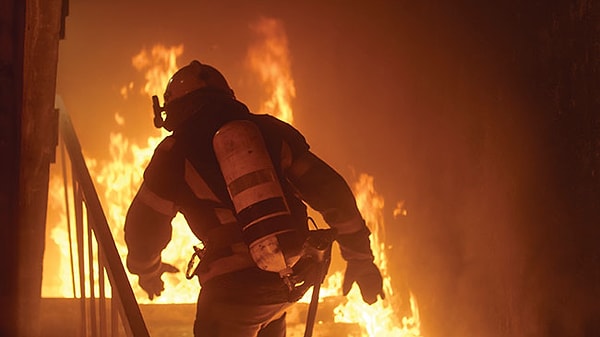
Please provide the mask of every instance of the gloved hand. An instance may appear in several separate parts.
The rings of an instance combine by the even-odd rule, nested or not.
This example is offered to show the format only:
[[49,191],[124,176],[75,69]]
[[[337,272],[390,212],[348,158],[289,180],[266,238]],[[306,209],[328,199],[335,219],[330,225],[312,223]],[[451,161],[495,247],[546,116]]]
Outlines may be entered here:
[[360,289],[363,300],[370,305],[376,302],[378,294],[383,299],[385,299],[385,295],[382,288],[382,276],[377,266],[370,260],[349,260],[347,264],[342,287],[344,297],[349,293],[355,281],[357,283]]
[[139,275],[139,284],[142,289],[147,293],[150,300],[153,300],[154,296],[160,296],[160,295],[164,289],[164,283],[161,278],[162,274],[166,272],[171,273],[175,273],[179,272],[179,269],[172,265],[162,262],[159,268],[154,272],[149,274],[145,274]]

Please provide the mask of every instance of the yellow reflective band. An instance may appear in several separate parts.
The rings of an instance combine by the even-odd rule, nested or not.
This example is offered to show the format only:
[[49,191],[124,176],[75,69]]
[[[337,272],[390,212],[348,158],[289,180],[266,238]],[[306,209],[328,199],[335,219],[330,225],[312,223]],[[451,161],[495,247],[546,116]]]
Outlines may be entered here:
[[267,168],[250,172],[237,178],[231,182],[228,186],[232,199],[240,193],[249,189],[253,187],[267,183],[274,182],[275,180],[274,174],[271,169]]
[[211,200],[216,202],[220,202],[220,201],[208,186],[204,179],[201,176],[189,161],[186,158],[185,165],[185,169],[184,178],[186,182],[194,194],[198,199],[205,200]]
[[169,216],[174,216],[177,210],[176,209],[174,202],[168,200],[160,197],[152,191],[144,184],[142,184],[138,196],[142,202],[154,210],[162,214]]
[[355,217],[351,219],[343,222],[338,222],[330,224],[333,227],[337,230],[337,234],[343,235],[347,234],[351,234],[359,231],[364,227],[364,223],[360,217]]
[[232,211],[233,210],[222,208],[215,208],[214,210],[216,216],[221,224],[223,224],[236,223],[237,221]]

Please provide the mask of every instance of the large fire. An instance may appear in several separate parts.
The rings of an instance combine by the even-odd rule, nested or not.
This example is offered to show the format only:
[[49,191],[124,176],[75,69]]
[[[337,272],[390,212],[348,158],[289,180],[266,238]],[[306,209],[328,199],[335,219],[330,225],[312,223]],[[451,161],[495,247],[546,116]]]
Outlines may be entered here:
[[[412,294],[409,299],[399,299],[392,287],[383,235],[385,231],[383,218],[384,200],[374,189],[373,178],[363,173],[353,186],[360,210],[372,232],[372,245],[376,261],[383,274],[386,299],[369,306],[364,303],[356,286],[334,310],[335,322],[359,324],[362,336],[420,336],[419,314],[416,300]],[[128,206],[141,182],[143,169],[152,155],[154,148],[166,134],[165,130],[149,137],[144,145],[133,144],[120,133],[110,133],[110,161],[101,163],[88,157],[87,162],[99,193],[118,249],[124,262],[127,250],[123,238],[123,223]],[[260,113],[269,113],[292,124],[293,119],[291,99],[295,97],[294,81],[291,75],[286,35],[280,22],[264,18],[253,27],[261,39],[249,49],[248,60],[252,70],[258,74],[272,95],[261,107]],[[67,222],[72,205],[65,207],[66,183],[58,173],[50,181],[48,241],[59,247],[60,260],[54,265],[49,261],[45,262],[44,284],[42,291],[44,297],[80,297],[79,280],[73,277],[73,270],[77,268],[76,253],[73,259],[70,242],[75,230]],[[143,50],[131,59],[135,69],[144,73],[146,82],[141,90],[149,96],[161,93],[169,77],[178,67],[176,60],[183,53],[183,46],[168,47],[157,45],[149,51]],[[178,215],[173,222],[173,239],[162,255],[163,260],[184,270],[192,252],[192,247],[200,243],[188,228],[182,216]],[[196,281],[190,281],[181,273],[163,275],[166,291],[152,303],[195,303],[199,289]],[[342,271],[331,270],[321,289],[321,298],[331,296],[341,296]],[[137,277],[130,275],[130,281],[139,303],[150,303],[146,295],[137,283]],[[397,313],[399,300],[410,302],[411,316],[402,317]],[[136,86],[132,83],[124,86],[121,92],[124,99]],[[127,122],[120,116],[115,114],[116,123],[122,124]],[[310,293],[300,301],[308,302]],[[89,297],[89,288],[84,294]]]

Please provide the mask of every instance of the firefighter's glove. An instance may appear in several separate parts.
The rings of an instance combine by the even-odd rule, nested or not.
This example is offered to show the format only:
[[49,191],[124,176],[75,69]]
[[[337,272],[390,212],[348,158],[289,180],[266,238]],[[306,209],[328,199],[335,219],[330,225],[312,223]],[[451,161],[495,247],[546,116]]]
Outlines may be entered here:
[[153,300],[155,296],[159,297],[164,289],[164,283],[161,278],[162,274],[166,272],[171,273],[175,273],[179,272],[179,269],[172,265],[163,262],[154,272],[147,274],[139,274],[139,284],[142,289],[147,293],[150,300]]
[[358,284],[363,300],[370,305],[376,302],[379,294],[383,300],[385,297],[383,290],[382,277],[378,267],[370,260],[349,260],[347,264],[342,287],[344,297],[349,293],[355,281]]

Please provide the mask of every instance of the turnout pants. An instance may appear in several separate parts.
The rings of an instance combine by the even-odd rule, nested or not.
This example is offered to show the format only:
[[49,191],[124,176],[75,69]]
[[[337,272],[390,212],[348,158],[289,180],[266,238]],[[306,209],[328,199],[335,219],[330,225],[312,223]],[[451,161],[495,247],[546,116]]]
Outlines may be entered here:
[[282,337],[286,336],[286,331],[285,310],[293,303],[269,304],[243,304],[227,303],[212,301],[204,301],[201,294],[198,301],[194,331],[194,337]]
[[226,274],[215,278],[203,285],[198,298],[194,331],[194,337],[284,337],[286,331],[285,312],[294,303],[289,301],[287,288],[277,274],[265,272],[256,268]]

